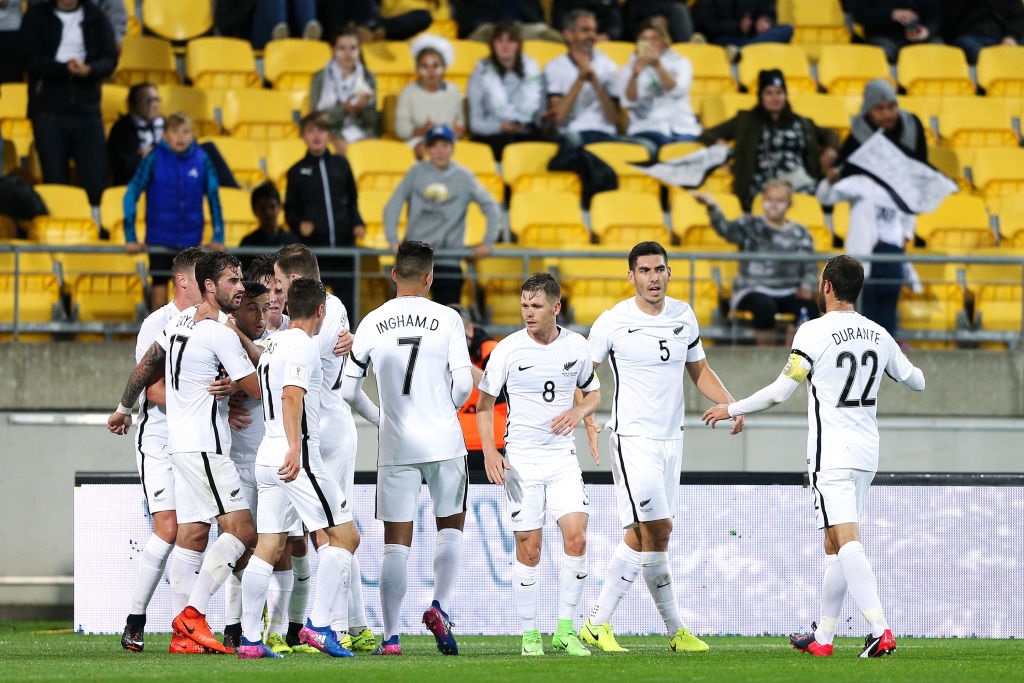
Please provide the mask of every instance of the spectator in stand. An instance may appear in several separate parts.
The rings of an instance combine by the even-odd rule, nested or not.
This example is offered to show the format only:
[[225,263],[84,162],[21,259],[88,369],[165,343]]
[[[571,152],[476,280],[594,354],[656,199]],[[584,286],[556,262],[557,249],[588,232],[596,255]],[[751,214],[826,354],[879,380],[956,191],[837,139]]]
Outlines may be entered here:
[[21,25],[23,11],[21,0],[0,0],[0,83],[17,82],[24,82],[24,71],[18,33]]
[[628,135],[644,139],[653,145],[652,156],[656,156],[657,149],[670,142],[697,141],[702,129],[692,109],[689,90],[692,83],[693,69],[690,61],[669,49],[668,35],[660,23],[649,20],[642,24],[637,41],[637,50],[619,73],[618,91],[621,96],[621,104],[629,113]]
[[361,42],[364,44],[380,40],[402,41],[408,39],[426,30],[433,21],[431,10],[437,7],[442,0],[385,0],[379,4],[376,0],[330,0],[318,3],[320,20],[330,36],[353,24],[358,27]]
[[[216,171],[206,154],[195,142],[193,121],[187,114],[175,113],[167,117],[163,138],[139,165],[126,191],[123,201],[125,248],[128,254],[139,253],[144,246],[159,246],[177,251],[201,245],[204,230],[203,195],[207,197],[213,229],[212,241],[207,245],[210,249],[224,250],[224,225],[219,196],[219,186]],[[174,253],[150,253],[150,270],[159,274],[170,274]],[[146,194],[146,231],[144,244],[138,240],[135,230],[137,203],[142,193]],[[151,310],[156,310],[167,303],[166,279],[154,278],[151,296]]]
[[513,22],[499,22],[494,29],[490,43],[491,56],[478,61],[467,86],[470,130],[473,139],[490,145],[496,160],[500,160],[504,146],[514,142],[540,138],[536,123],[543,105],[543,85],[539,68],[534,60],[522,53],[522,41],[518,23]]
[[[813,261],[777,261],[767,258],[740,262],[740,271],[734,282],[730,304],[730,311],[741,310],[752,312],[755,340],[758,345],[774,345],[778,343],[775,328],[776,313],[791,314],[792,320],[787,323],[786,345],[791,346],[798,320],[818,317],[819,313],[814,300],[817,284],[817,264]],[[787,219],[786,214],[792,203],[792,186],[786,181],[772,180],[763,189],[763,216],[745,215],[734,221],[727,220],[713,196],[703,193],[693,193],[694,198],[706,206],[713,229],[725,239],[738,245],[743,252],[790,253],[814,254],[813,239],[806,227]]]
[[709,41],[716,44],[726,46],[734,62],[738,56],[738,50],[746,45],[766,42],[789,43],[793,36],[793,28],[787,24],[777,24],[776,4],[774,0],[699,0],[693,12],[698,31],[702,31]]
[[838,138],[834,132],[816,125],[811,119],[795,114],[789,104],[783,74],[777,69],[760,71],[758,82],[758,104],[751,110],[740,111],[732,118],[704,132],[699,140],[707,145],[735,140],[733,162],[734,185],[733,190],[745,211],[749,212],[753,199],[769,181],[776,179],[787,180],[797,192],[814,193],[817,182],[837,158]]
[[514,22],[519,24],[521,36],[525,40],[545,40],[555,42],[564,42],[561,33],[546,23],[544,11],[539,0],[456,0],[453,6],[454,15],[459,27],[458,38],[490,43],[498,22]]
[[[276,250],[298,241],[295,235],[288,231],[283,229],[280,222],[282,207],[281,197],[275,185],[271,181],[266,181],[252,190],[251,199],[252,210],[259,224],[257,229],[243,237],[240,243],[240,247],[268,247]],[[242,261],[251,261],[251,256]]]
[[890,63],[896,63],[900,48],[907,45],[926,43],[941,43],[939,36],[941,17],[941,0],[852,0],[850,10],[854,22],[862,26],[865,33],[865,42],[882,47]]
[[671,42],[705,42],[705,37],[701,34],[694,34],[693,21],[686,0],[627,0],[624,7],[626,28],[625,35],[627,39],[638,38],[644,24],[652,20],[667,31],[671,37]]
[[619,0],[554,0],[551,13],[553,25],[563,27],[563,32],[569,21],[569,16],[578,11],[585,11],[590,13],[596,21],[596,40],[600,41],[613,40],[621,40],[623,36],[623,23]]
[[374,75],[366,69],[361,57],[359,37],[355,29],[349,28],[340,32],[334,41],[334,57],[328,61],[324,68],[313,76],[310,87],[310,103],[313,110],[324,115],[332,128],[331,132],[332,142],[337,153],[344,156],[348,143],[376,136],[378,125],[376,82]]
[[140,163],[163,138],[165,120],[160,111],[161,100],[155,84],[144,82],[132,86],[129,90],[127,100],[129,113],[121,116],[111,127],[107,141],[107,148],[113,185],[125,185],[129,183]]
[[428,130],[438,125],[449,126],[456,138],[461,138],[465,132],[462,97],[458,86],[445,80],[446,68],[454,59],[454,50],[451,42],[439,36],[424,33],[411,43],[411,50],[417,72],[417,81],[406,85],[398,96],[395,117],[395,131],[398,138],[407,141],[419,160],[424,156],[423,137]]
[[50,0],[45,3],[30,6],[24,15],[19,36],[24,63],[29,75],[29,95],[28,112],[45,183],[67,184],[69,180],[69,162],[73,157],[81,184],[85,189],[93,207],[98,207],[107,181],[106,142],[101,111],[101,84],[116,69],[117,55],[113,30],[109,21],[90,0]]
[[322,35],[322,26],[317,18],[317,0],[257,0],[252,22],[251,41],[254,49],[262,50],[267,42],[301,35],[303,39],[318,41]]
[[949,42],[963,49],[970,64],[975,64],[980,50],[986,47],[997,45],[1018,45],[1024,42],[1024,4],[1016,0],[944,0],[942,4],[944,33]]
[[839,151],[835,166],[829,169],[829,178],[834,182],[839,178],[839,167],[853,152],[880,128],[889,140],[900,147],[905,154],[924,163],[928,163],[928,151],[924,128],[920,120],[915,114],[899,108],[896,92],[891,83],[884,79],[875,79],[866,84],[863,95],[863,101],[859,115],[852,119],[850,134],[844,142]]

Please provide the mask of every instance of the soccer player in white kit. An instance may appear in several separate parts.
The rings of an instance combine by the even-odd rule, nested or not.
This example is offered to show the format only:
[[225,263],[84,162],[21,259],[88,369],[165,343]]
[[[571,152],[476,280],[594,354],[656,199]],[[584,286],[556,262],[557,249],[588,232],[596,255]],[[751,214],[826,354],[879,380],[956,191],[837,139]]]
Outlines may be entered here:
[[713,427],[718,420],[764,410],[788,399],[802,380],[809,382],[807,460],[817,525],[824,530],[826,555],[821,600],[821,614],[813,633],[792,635],[791,642],[797,649],[819,656],[832,656],[835,631],[847,589],[871,628],[859,657],[877,657],[891,654],[897,647],[878,596],[877,581],[860,540],[858,522],[866,493],[878,467],[877,398],[884,374],[916,391],[925,390],[925,376],[902,352],[895,341],[882,326],[857,313],[854,306],[864,282],[864,267],[849,254],[829,258],[819,278],[819,307],[826,314],[799,327],[787,363],[776,381],[741,401],[713,407],[704,414],[704,421]]
[[[545,516],[549,511],[560,527],[564,550],[559,569],[558,623],[552,639],[552,647],[575,656],[590,656],[576,635],[573,622],[588,573],[586,539],[589,504],[572,438],[573,430],[600,406],[599,384],[584,337],[557,325],[561,294],[559,282],[549,273],[536,273],[521,285],[521,309],[525,327],[500,341],[493,350],[479,385],[477,419],[487,475],[490,482],[504,485],[516,547],[513,583],[523,630],[521,655],[544,655],[542,640],[537,625],[538,573]],[[495,399],[504,390],[508,396],[505,457],[495,447],[493,420]],[[576,389],[582,392],[582,400],[574,406]]]
[[[346,501],[352,498],[357,448],[357,434],[351,408],[340,393],[348,347],[343,354],[338,352],[339,340],[348,335],[349,320],[346,308],[338,297],[328,293],[324,323],[316,338],[320,348],[323,385],[319,391],[321,432],[320,451],[325,466],[338,484]],[[362,576],[358,557],[353,553],[348,595],[343,601],[339,595],[338,607],[331,620],[331,625],[338,633],[338,639],[345,647],[354,651],[373,651],[376,645],[374,634],[368,627],[362,591]],[[274,267],[281,300],[287,305],[291,281],[301,277],[320,280],[317,256],[305,245],[293,244],[285,247],[278,253]],[[375,426],[379,421],[379,410],[363,391],[359,391],[352,407]],[[295,647],[297,634],[295,614],[291,614],[287,639],[288,644]],[[318,549],[327,545],[328,539],[324,533],[313,533],[313,541]]]
[[[118,409],[108,418],[108,430],[123,434],[130,424],[130,413],[125,406],[134,403],[155,374],[154,369],[163,362],[167,392],[168,443],[174,475],[178,528],[176,544],[201,555],[206,549],[210,520],[216,517],[221,533],[202,561],[199,572],[193,576],[186,608],[172,621],[175,635],[192,641],[212,652],[233,653],[214,637],[204,616],[210,599],[232,571],[255,540],[255,531],[248,503],[242,494],[239,476],[227,453],[230,445],[230,431],[227,424],[227,403],[213,395],[210,385],[223,372],[251,397],[260,396],[253,362],[260,355],[250,341],[246,347],[237,332],[215,320],[194,321],[197,309],[191,307],[172,320],[132,373]],[[196,264],[196,280],[203,292],[203,302],[224,317],[239,306],[243,292],[239,259],[222,252],[205,253]]]
[[359,536],[352,519],[352,511],[333,477],[326,471],[319,452],[322,372],[319,345],[315,338],[324,322],[326,292],[319,280],[299,278],[292,285],[289,329],[277,333],[268,341],[257,370],[260,383],[266,432],[259,448],[255,466],[259,500],[257,546],[243,576],[243,633],[238,658],[281,658],[262,642],[262,612],[275,563],[285,550],[289,531],[301,520],[310,529],[323,531],[330,541],[321,548],[317,577],[317,592],[311,615],[299,633],[300,640],[333,657],[352,657],[353,653],[341,645],[330,625],[332,610],[339,595],[347,596],[352,553],[359,544]]
[[[174,482],[167,445],[167,424],[164,403],[164,382],[162,376],[145,389],[139,396],[139,416],[136,426],[136,461],[148,510],[152,518],[153,532],[140,553],[138,571],[132,592],[130,609],[121,641],[123,649],[141,652],[144,647],[144,630],[147,607],[163,575],[165,566],[174,546],[177,529],[174,493]],[[172,301],[149,315],[142,323],[137,339],[135,355],[138,364],[168,323],[182,311],[199,303],[201,297],[194,276],[195,263],[204,252],[200,247],[191,247],[174,256],[171,267],[175,295]]]
[[[666,626],[672,651],[703,652],[710,648],[690,632],[680,617],[667,553],[675,514],[683,454],[684,370],[703,395],[716,403],[732,401],[731,395],[707,361],[694,312],[688,303],[666,296],[671,273],[665,248],[657,242],[640,242],[628,254],[628,278],[636,294],[601,314],[591,328],[589,343],[594,367],[608,360],[616,383],[611,415],[607,424],[619,519],[626,533],[613,553],[599,599],[580,631],[580,639],[607,652],[625,651],[617,643],[609,622],[618,604],[640,573]],[[742,418],[736,419],[732,434],[742,431]]]
[[461,565],[468,484],[465,443],[456,413],[472,390],[471,364],[465,339],[465,328],[459,313],[426,298],[433,280],[433,248],[424,242],[403,241],[398,248],[392,273],[398,295],[364,317],[356,333],[342,389],[345,400],[354,401],[361,389],[367,367],[372,363],[377,383],[380,411],[376,518],[384,523],[384,552],[379,575],[385,638],[373,654],[402,655],[397,627],[407,584],[407,567],[422,481],[427,483],[432,501],[437,531],[433,561],[434,581],[433,602],[423,614],[423,622],[435,637],[438,650],[445,655],[458,655],[458,648],[450,627],[450,596]]

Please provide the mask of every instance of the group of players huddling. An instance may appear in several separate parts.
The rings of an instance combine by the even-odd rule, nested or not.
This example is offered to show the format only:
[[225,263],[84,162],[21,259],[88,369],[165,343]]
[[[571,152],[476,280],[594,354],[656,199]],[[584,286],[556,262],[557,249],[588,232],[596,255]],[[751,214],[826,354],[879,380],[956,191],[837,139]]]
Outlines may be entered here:
[[[343,303],[323,288],[315,255],[301,244],[255,260],[244,281],[236,257],[187,248],[173,262],[175,300],[148,317],[139,332],[135,368],[107,428],[126,435],[137,402],[136,454],[154,532],[144,547],[121,646],[142,651],[147,607],[171,555],[170,579],[175,605],[171,653],[236,653],[241,658],[280,657],[289,652],[317,652],[345,658],[358,651],[400,656],[399,622],[421,483],[428,485],[437,527],[433,562],[434,596],[422,619],[443,655],[459,654],[448,613],[462,558],[468,487],[466,449],[456,412],[474,388],[465,325],[458,311],[427,299],[433,279],[433,249],[422,241],[399,244],[392,273],[397,296],[366,316],[353,338]],[[876,400],[882,372],[918,391],[925,379],[884,330],[852,309],[863,282],[863,267],[848,255],[830,258],[819,281],[820,318],[799,327],[788,362],[776,382],[736,403],[707,361],[691,306],[666,295],[671,272],[664,247],[645,241],[629,252],[627,276],[636,294],[599,316],[588,339],[557,324],[562,290],[553,275],[537,272],[520,287],[524,328],[497,343],[483,369],[477,415],[487,478],[504,487],[517,552],[512,581],[522,629],[522,655],[545,654],[536,616],[542,531],[548,512],[558,523],[565,549],[559,563],[557,623],[550,646],[574,656],[591,656],[587,644],[606,652],[623,652],[610,624],[616,606],[641,574],[677,653],[709,650],[680,620],[668,554],[682,462],[683,370],[714,405],[703,416],[708,425],[730,418],[734,435],[743,429],[743,416],[787,399],[804,378],[810,383],[808,461],[818,526],[825,531],[826,559],[819,626],[789,639],[798,650],[829,657],[842,602],[848,589],[872,629],[860,657],[888,655],[896,648],[857,529],[858,517],[878,460]],[[588,571],[586,539],[589,505],[572,433],[585,422],[596,463],[600,385],[594,368],[608,361],[615,383],[610,420],[610,456],[624,538],[612,554],[598,602],[578,631],[574,624]],[[367,623],[351,506],[356,450],[354,410],[379,428],[376,516],[385,526],[380,573],[383,637],[379,645]],[[225,585],[226,621],[224,643],[215,638],[205,618],[210,598]],[[500,394],[508,399],[504,453],[495,447],[493,408]],[[306,618],[310,576],[306,529],[319,553],[315,599]],[[375,376],[380,408],[361,389],[370,364]],[[217,540],[207,549],[212,521],[219,525]]]

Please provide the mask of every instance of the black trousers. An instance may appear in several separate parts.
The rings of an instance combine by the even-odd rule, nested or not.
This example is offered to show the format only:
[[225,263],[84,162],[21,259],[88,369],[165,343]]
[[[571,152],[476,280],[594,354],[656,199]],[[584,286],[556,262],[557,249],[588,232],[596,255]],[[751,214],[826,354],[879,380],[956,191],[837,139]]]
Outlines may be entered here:
[[322,281],[325,286],[329,287],[345,306],[350,320],[358,317],[358,312],[354,310],[355,286],[354,265],[354,258],[349,256],[329,256],[318,254],[317,259]]
[[101,195],[107,184],[107,148],[102,120],[98,112],[95,116],[71,114],[39,113],[32,118],[33,133],[43,175],[43,182],[49,184],[69,184],[69,160],[74,159],[81,186],[86,190],[91,205],[99,207]]
[[749,311],[753,314],[753,327],[758,330],[770,330],[775,328],[775,314],[780,313],[789,313],[798,319],[801,307],[807,309],[808,319],[817,318],[819,314],[817,306],[813,301],[798,298],[792,295],[783,297],[773,297],[760,292],[749,292],[737,304],[737,309]]
[[[897,331],[897,315],[898,303],[905,275],[905,264],[901,262],[886,263],[876,262],[871,265],[870,278],[865,281],[861,296],[861,313],[883,327],[895,338]],[[880,242],[874,248],[873,253],[890,254],[900,254],[904,251],[898,246]]]
[[460,303],[464,279],[460,265],[440,264],[434,264],[434,279],[431,289],[433,301],[442,305],[456,304]]

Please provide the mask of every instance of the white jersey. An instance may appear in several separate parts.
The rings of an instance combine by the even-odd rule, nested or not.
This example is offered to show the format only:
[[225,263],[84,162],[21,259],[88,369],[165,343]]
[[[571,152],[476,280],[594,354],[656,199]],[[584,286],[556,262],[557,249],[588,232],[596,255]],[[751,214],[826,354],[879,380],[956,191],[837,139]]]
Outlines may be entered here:
[[172,428],[168,430],[168,449],[171,453],[202,452],[226,454],[230,451],[230,430],[228,424],[227,401],[219,401],[209,393],[209,384],[219,378],[222,370],[235,382],[255,372],[255,368],[235,332],[217,320],[205,320],[195,323],[196,306],[182,312],[168,324],[158,342],[166,353],[165,370],[167,421]]
[[[230,458],[238,465],[250,465],[255,462],[257,452],[264,435],[265,427],[263,417],[262,400],[246,396],[242,402],[242,407],[249,412],[250,423],[245,429],[237,430],[231,427],[231,441]],[[259,348],[265,349],[270,335],[278,333],[265,330],[260,339],[253,342]]]
[[589,340],[592,363],[601,363],[608,359],[615,381],[611,416],[606,427],[623,436],[642,436],[653,439],[678,439],[683,428],[684,410],[683,382],[687,363],[703,360],[705,356],[695,315],[688,303],[667,296],[663,310],[656,317],[640,311],[633,297],[621,302],[599,316],[591,329]]
[[[136,426],[136,446],[144,452],[149,448],[164,448],[167,442],[167,420],[165,406],[148,401],[145,389],[138,398],[139,410]],[[147,316],[140,327],[135,352],[136,363],[140,362],[154,342],[157,342],[167,325],[181,313],[172,301]]]
[[357,331],[345,374],[354,378],[365,376],[367,366],[372,362],[376,379],[380,405],[378,466],[404,465],[445,460],[466,455],[465,443],[457,415],[460,406],[454,405],[451,394],[452,371],[471,366],[466,342],[464,322],[456,311],[422,297],[404,296],[386,302],[363,319]]
[[[617,132],[615,124],[608,121],[604,114],[597,92],[591,83],[587,82],[579,89],[575,102],[563,127],[563,131],[598,131],[613,135]],[[546,64],[543,73],[547,88],[548,95],[565,96],[571,90],[579,75],[579,69],[567,53],[553,59]],[[594,50],[591,62],[591,67],[604,90],[611,97],[617,97],[616,87],[617,69],[616,63],[598,50]]]
[[508,409],[505,437],[508,453],[571,448],[574,443],[573,434],[559,436],[552,431],[552,420],[573,406],[576,387],[590,391],[599,389],[599,381],[594,371],[586,341],[580,334],[559,327],[559,335],[549,344],[539,344],[523,328],[502,340],[493,349],[479,385],[479,390],[492,396],[499,396],[503,388],[506,392]]
[[783,373],[799,382],[805,370],[808,383],[808,422],[807,463],[810,472],[839,468],[876,471],[878,463],[878,435],[876,406],[879,389],[885,374],[902,383],[913,373],[914,366],[883,327],[854,311],[833,311],[799,326],[794,339],[792,354]]
[[328,294],[326,301],[324,322],[320,331],[316,338],[318,345],[322,369],[322,382],[319,394],[320,399],[321,440],[325,451],[334,444],[355,442],[355,425],[352,415],[351,408],[341,395],[341,386],[346,358],[334,355],[334,349],[342,330],[349,329],[349,320],[344,304],[334,294]]
[[307,465],[312,452],[315,461],[319,459],[319,445],[322,371],[317,341],[301,329],[293,328],[275,334],[267,343],[266,348],[261,356],[257,371],[261,389],[265,432],[256,457],[256,465],[279,466],[283,463],[288,444],[283,418],[282,399],[284,386],[294,386],[306,391],[303,399],[301,429],[303,465]]

